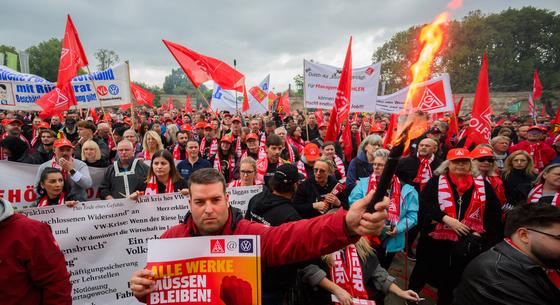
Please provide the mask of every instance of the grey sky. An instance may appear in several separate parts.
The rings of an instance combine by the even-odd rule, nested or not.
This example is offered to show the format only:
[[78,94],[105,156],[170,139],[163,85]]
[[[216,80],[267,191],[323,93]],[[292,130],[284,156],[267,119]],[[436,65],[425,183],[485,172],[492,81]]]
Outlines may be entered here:
[[[341,66],[350,34],[353,36],[353,63],[355,67],[369,64],[374,50],[396,33],[413,25],[430,22],[441,12],[446,10],[447,0],[418,0],[296,1],[292,0],[262,1],[159,1],[153,0],[123,1],[39,0],[33,1],[19,0],[15,1],[4,1],[0,7],[0,44],[12,45],[21,50],[53,37],[62,38],[67,14],[71,15],[85,49],[92,69],[97,63],[93,55],[96,50],[104,48],[116,51],[121,59],[130,61],[133,80],[162,85],[165,75],[179,66],[160,40],[163,38],[181,44],[198,52],[221,59],[231,65],[237,58],[237,68],[246,75],[248,85],[257,84],[270,72],[271,86],[278,90],[285,90],[296,74],[301,73],[303,59],[313,59],[326,64]],[[453,12],[453,19],[460,19],[470,11],[479,9],[484,13],[498,12],[509,7],[517,8],[529,5],[556,11],[560,11],[560,0],[523,1],[511,0],[464,0],[463,6]]]

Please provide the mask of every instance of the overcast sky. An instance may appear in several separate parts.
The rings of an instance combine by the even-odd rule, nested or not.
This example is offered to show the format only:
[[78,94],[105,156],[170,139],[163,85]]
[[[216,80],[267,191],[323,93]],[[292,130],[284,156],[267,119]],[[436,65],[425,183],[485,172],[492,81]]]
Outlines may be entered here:
[[[160,39],[165,39],[178,43],[206,55],[216,57],[233,66],[233,59],[237,59],[237,68],[247,76],[247,85],[254,85],[261,81],[267,74],[271,73],[271,86],[277,90],[285,90],[295,75],[302,72],[303,59],[313,59],[319,62],[342,67],[349,36],[353,35],[353,67],[370,64],[372,53],[395,33],[414,25],[430,22],[441,12],[445,10],[448,0],[357,0],[353,1],[333,0],[300,1],[290,0],[182,1],[130,0],[126,1],[40,0],[33,1],[19,0],[14,1],[3,1],[0,11],[0,44],[13,45],[20,51],[52,37],[62,38],[66,20],[65,15],[70,14],[78,31],[92,68],[97,64],[94,54],[98,49],[104,48],[116,51],[121,60],[130,60],[132,80],[161,85],[171,69],[179,67]],[[560,0],[523,1],[513,0],[465,0],[462,7],[452,12],[454,19],[460,19],[470,11],[479,9],[484,13],[499,12],[509,7],[518,8],[529,5],[556,11],[560,11]]]

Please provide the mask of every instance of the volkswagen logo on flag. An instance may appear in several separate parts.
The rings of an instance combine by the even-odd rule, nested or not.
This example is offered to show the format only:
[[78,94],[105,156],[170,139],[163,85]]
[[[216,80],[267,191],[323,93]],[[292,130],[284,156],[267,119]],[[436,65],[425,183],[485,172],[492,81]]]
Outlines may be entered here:
[[109,93],[113,95],[117,95],[119,92],[119,87],[117,85],[113,84],[109,85],[108,89]]
[[249,239],[239,239],[239,253],[253,253],[253,240]]

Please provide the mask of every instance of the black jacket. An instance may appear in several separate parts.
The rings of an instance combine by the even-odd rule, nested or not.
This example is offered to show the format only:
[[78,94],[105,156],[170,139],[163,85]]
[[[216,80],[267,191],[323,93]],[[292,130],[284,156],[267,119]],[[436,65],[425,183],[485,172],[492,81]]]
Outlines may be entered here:
[[[304,219],[312,218],[322,214],[317,210],[313,208],[313,203],[322,200],[322,195],[325,195],[331,192],[338,182],[333,176],[329,176],[327,183],[323,188],[317,184],[313,175],[312,175],[298,186],[298,189],[293,199],[293,203],[295,208]],[[336,197],[341,201],[341,205],[344,209],[348,209],[348,195],[346,191],[342,191]]]
[[[414,180],[416,177],[418,170],[420,166],[420,161],[416,154],[412,154],[408,156],[399,160],[396,172],[397,177],[403,182],[411,185],[415,188],[418,193],[420,193],[419,183],[415,183]],[[443,162],[436,156],[430,165],[432,172]]]
[[481,254],[470,263],[464,272],[460,283],[455,292],[455,298],[453,304],[458,305],[483,304],[502,305],[545,305],[560,304],[560,291],[548,278],[542,267],[536,264],[528,257],[511,246],[506,241],[502,241],[491,249]]

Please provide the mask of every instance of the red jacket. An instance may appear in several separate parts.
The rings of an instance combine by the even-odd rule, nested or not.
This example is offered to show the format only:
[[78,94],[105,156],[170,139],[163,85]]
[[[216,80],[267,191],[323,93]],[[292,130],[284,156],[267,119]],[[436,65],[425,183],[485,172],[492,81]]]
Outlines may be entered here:
[[546,143],[542,142],[535,144],[534,152],[531,148],[531,144],[527,141],[523,141],[519,143],[510,147],[507,152],[511,153],[517,150],[523,150],[529,153],[533,157],[534,165],[539,171],[549,164],[556,158],[556,153],[554,149]]
[[44,223],[30,219],[20,214],[15,214],[0,222],[0,303],[4,305],[23,305],[72,304],[71,292],[70,275],[67,270],[65,259],[52,234],[50,226]]
[[[236,209],[230,209],[228,220],[221,235],[261,235],[261,256],[265,266],[270,267],[303,261],[318,257],[322,255],[331,253],[357,241],[359,237],[352,238],[347,235],[344,228],[346,212],[341,209],[337,213],[323,215],[315,218],[286,223],[276,227],[272,227],[242,219],[240,211]],[[200,235],[189,214],[188,213],[183,224],[175,225],[162,234],[161,238],[172,238],[196,236]]]

